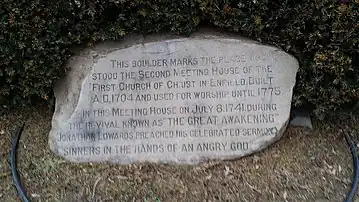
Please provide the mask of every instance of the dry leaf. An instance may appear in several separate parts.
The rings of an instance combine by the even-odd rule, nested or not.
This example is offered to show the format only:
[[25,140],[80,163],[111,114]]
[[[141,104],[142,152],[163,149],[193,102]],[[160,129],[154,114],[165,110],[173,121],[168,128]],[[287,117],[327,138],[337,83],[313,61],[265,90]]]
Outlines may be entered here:
[[230,171],[228,166],[225,166],[225,170],[224,173],[226,177],[228,175]]
[[284,191],[283,196],[283,197],[286,201],[288,195],[286,191]]
[[33,193],[30,195],[34,198],[40,198],[40,195],[35,193]]

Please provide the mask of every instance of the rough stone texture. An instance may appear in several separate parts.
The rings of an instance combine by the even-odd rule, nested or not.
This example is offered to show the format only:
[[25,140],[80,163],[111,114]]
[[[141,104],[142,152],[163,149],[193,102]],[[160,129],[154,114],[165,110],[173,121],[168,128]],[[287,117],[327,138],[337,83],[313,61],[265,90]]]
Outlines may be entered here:
[[[55,86],[56,106],[53,117],[49,145],[54,152],[68,160],[76,162],[101,162],[105,161],[123,164],[148,161],[152,162],[193,164],[212,159],[236,159],[264,149],[281,137],[289,121],[292,92],[299,63],[294,57],[276,48],[262,45],[256,42],[228,35],[210,32],[200,32],[189,37],[155,36],[144,38],[136,36],[120,42],[103,44],[83,51],[67,63],[70,70],[67,77],[63,79]],[[137,89],[123,89],[132,87]]]

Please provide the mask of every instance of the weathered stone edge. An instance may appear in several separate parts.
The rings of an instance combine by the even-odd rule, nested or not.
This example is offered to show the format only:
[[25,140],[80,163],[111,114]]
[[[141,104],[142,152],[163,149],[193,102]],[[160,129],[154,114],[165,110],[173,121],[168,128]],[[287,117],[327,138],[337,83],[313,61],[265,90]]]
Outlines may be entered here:
[[[76,162],[80,163],[89,162],[88,160],[77,160],[61,156],[57,150],[55,135],[51,135],[55,131],[57,130],[59,123],[70,118],[76,107],[81,91],[82,84],[86,76],[92,69],[99,59],[115,51],[123,49],[136,45],[168,40],[185,39],[220,39],[237,40],[245,43],[249,43],[267,47],[276,50],[281,51],[294,60],[297,64],[296,67],[299,66],[298,62],[295,57],[276,47],[259,43],[261,42],[256,41],[232,34],[219,32],[212,30],[203,29],[198,31],[187,37],[169,34],[155,34],[146,36],[133,34],[125,37],[120,41],[116,41],[104,42],[98,45],[80,50],[78,54],[71,58],[66,65],[69,69],[69,71],[63,79],[55,83],[54,88],[54,92],[56,100],[55,105],[55,110],[53,114],[49,141],[50,149],[58,155],[72,162]],[[271,144],[279,140],[283,134],[289,122],[289,116],[288,114],[287,122],[280,131],[280,135],[268,142],[258,149],[254,150],[248,154],[245,154],[241,156],[236,156],[237,158],[230,156],[223,156],[216,159],[221,160],[239,159],[258,152],[266,148]],[[70,103],[71,113],[64,114],[62,110],[63,107],[68,107]],[[69,94],[69,88],[74,86],[78,89],[75,93]],[[156,163],[180,163],[168,161],[163,162],[159,161],[150,161]],[[75,74],[80,74],[77,80],[71,79]],[[292,87],[291,94],[292,96],[295,83],[295,79]],[[106,162],[119,163],[115,160],[109,160]],[[72,68],[81,66],[85,68],[85,70],[81,70],[81,68]],[[298,68],[295,71],[297,74]],[[58,98],[64,98],[61,100]],[[71,102],[68,100],[74,100]],[[69,111],[68,109],[64,111]]]

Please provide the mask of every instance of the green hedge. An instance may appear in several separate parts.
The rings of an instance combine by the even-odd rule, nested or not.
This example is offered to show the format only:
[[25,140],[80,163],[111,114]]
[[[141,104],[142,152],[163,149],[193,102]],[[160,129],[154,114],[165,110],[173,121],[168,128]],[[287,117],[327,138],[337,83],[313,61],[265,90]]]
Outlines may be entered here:
[[222,28],[256,40],[282,48],[292,54],[299,59],[301,67],[298,75],[295,89],[293,105],[310,107],[319,118],[359,100],[359,1],[345,4],[335,0],[244,0],[240,1],[220,0],[184,0],[180,1],[162,0],[81,0],[77,1],[53,0],[43,1],[39,0],[25,1],[3,0],[0,5],[0,104],[10,106],[46,99],[51,95],[52,83],[65,73],[63,66],[64,62],[72,55],[72,47],[90,45],[100,41],[121,39],[125,35],[131,33],[142,33],[147,34],[162,31],[170,31],[177,34],[187,35],[193,32],[201,25],[210,25]]

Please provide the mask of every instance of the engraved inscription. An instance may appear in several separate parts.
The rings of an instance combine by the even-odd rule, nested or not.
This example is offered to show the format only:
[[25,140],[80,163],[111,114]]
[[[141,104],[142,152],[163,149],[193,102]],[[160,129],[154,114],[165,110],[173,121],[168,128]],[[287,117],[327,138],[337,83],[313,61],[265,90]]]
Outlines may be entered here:
[[[109,158],[116,162],[127,163],[146,160],[189,163],[198,162],[204,158],[226,158],[234,156],[244,156],[260,148],[262,144],[281,135],[287,121],[290,107],[291,93],[297,68],[296,60],[288,55],[280,54],[275,49],[254,44],[236,43],[230,44],[216,40],[184,40],[163,43],[159,42],[151,43],[144,46],[136,45],[125,51],[114,52],[100,59],[83,81],[77,106],[69,119],[53,132],[59,155],[69,159],[83,159],[98,161]],[[176,49],[175,55],[159,51],[165,48],[169,50]],[[291,71],[287,74],[283,71],[287,68]],[[226,50],[232,47],[232,51]]]

